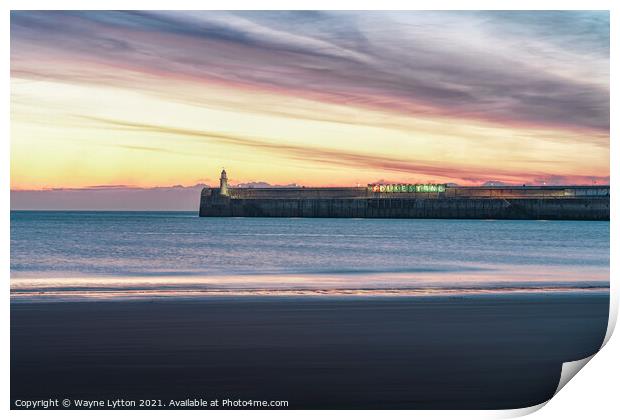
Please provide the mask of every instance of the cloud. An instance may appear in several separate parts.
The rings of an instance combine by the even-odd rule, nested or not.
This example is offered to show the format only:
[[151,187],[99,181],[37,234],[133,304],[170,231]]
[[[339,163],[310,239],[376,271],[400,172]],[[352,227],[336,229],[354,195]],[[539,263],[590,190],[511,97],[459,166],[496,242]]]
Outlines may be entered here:
[[[372,154],[357,153],[333,148],[288,144],[215,132],[189,129],[92,117],[81,117],[117,129],[159,133],[188,138],[200,142],[225,144],[270,152],[300,161],[322,163],[346,167],[379,170],[404,173],[412,175],[458,179],[471,183],[481,183],[488,179],[489,172],[498,177],[500,182],[520,182],[524,180],[547,179],[562,176],[543,172],[525,172],[501,169],[484,169],[464,166],[458,167],[452,166],[448,167],[443,163],[408,159],[406,160]],[[590,183],[592,177],[588,176],[571,175],[570,179],[579,180],[583,183]],[[568,175],[563,178],[569,179]]]
[[121,144],[117,144],[112,147],[117,147],[122,149],[131,150],[139,152],[149,152],[160,153],[181,155],[188,156],[195,156],[195,153],[188,153],[176,150],[166,148],[158,147],[144,146]]
[[168,149],[156,147],[143,146],[127,145],[117,145],[117,148],[118,147],[130,150],[136,150],[141,152],[145,151],[150,152],[173,153],[175,153],[174,152]]
[[[140,74],[152,77],[164,77],[180,83],[190,80],[200,83],[216,83],[242,89],[258,89],[333,103],[384,110],[405,115],[461,118],[522,127],[564,128],[594,133],[607,133],[609,129],[609,14],[605,12],[216,12],[24,12],[11,13],[12,57],[12,74],[22,77],[51,77],[83,83],[106,83],[153,91],[160,87],[140,80]],[[75,64],[39,70],[37,56]],[[88,65],[116,70],[90,74],[78,70]]]

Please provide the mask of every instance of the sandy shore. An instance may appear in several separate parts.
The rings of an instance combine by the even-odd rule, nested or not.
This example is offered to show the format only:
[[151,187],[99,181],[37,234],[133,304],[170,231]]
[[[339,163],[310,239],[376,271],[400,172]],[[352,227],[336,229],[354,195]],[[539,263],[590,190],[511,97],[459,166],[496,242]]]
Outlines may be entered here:
[[606,330],[609,300],[605,294],[555,294],[454,298],[392,297],[251,297],[184,300],[41,303],[12,303],[11,308],[11,399],[83,398],[88,399],[183,399],[187,398],[289,400],[289,408],[461,409],[516,408],[537,404],[551,398],[557,386],[562,362],[583,358],[599,350]]

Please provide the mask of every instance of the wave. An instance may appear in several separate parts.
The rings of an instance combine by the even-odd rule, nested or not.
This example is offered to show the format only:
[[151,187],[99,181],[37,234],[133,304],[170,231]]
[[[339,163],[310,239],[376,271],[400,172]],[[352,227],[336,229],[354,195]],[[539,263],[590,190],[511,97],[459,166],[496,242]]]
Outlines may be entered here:
[[609,293],[609,281],[600,279],[561,281],[554,279],[524,280],[500,279],[491,280],[487,277],[462,279],[414,278],[402,273],[392,273],[391,277],[382,272],[381,275],[303,275],[266,276],[154,277],[109,278],[65,278],[11,279],[11,302],[86,300],[219,297],[224,296],[465,296],[498,294],[502,295],[519,294],[576,293]]
[[36,302],[53,300],[58,302],[75,301],[106,300],[168,299],[178,299],[220,297],[264,296],[285,297],[301,297],[322,296],[345,297],[412,297],[451,296],[456,297],[498,295],[532,294],[567,293],[588,293],[609,294],[609,287],[559,288],[512,288],[478,289],[474,288],[466,289],[325,289],[248,289],[175,290],[174,292],[161,290],[147,290],[69,291],[11,292],[11,303],[18,303]]

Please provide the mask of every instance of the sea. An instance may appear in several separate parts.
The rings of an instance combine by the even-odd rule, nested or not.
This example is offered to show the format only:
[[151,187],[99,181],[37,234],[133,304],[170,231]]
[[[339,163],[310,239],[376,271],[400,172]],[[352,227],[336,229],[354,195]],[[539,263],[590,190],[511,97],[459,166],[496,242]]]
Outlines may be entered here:
[[46,300],[154,299],[229,296],[462,296],[497,294],[609,293],[610,222],[557,221],[382,219],[230,218],[199,218],[196,212],[125,212],[11,211],[11,302],[28,302]]

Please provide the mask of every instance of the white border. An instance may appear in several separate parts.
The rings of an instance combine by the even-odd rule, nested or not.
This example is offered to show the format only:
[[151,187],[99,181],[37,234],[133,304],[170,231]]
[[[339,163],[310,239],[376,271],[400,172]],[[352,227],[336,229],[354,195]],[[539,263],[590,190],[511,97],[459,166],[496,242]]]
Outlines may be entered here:
[[[562,1],[544,0],[479,0],[459,1],[455,0],[415,1],[390,0],[374,1],[363,0],[353,1],[320,0],[308,1],[272,1],[230,0],[216,4],[191,0],[55,0],[6,0],[1,3],[2,15],[4,66],[3,100],[1,104],[1,119],[4,132],[0,158],[0,183],[2,187],[1,199],[5,215],[0,227],[1,244],[0,251],[6,290],[3,312],[1,351],[4,371],[0,382],[3,408],[8,411],[10,377],[8,373],[9,355],[9,254],[10,237],[9,233],[10,147],[10,42],[9,38],[10,18],[9,10],[44,9],[121,9],[198,10],[202,9],[221,10],[243,9],[274,10],[324,10],[347,9],[370,10],[392,9],[435,10],[564,10],[611,10],[612,58],[612,81],[617,80],[617,51],[613,47],[618,45],[618,9],[612,0],[566,0]],[[616,389],[620,350],[617,338],[608,342],[601,354],[595,356],[582,373],[547,404],[527,409],[495,411],[388,411],[384,412],[368,411],[321,411],[220,411],[216,412],[194,411],[182,412],[185,417],[202,419],[206,416],[220,418],[238,418],[249,415],[259,419],[271,419],[295,417],[313,419],[317,416],[338,417],[374,418],[378,415],[410,419],[412,415],[431,419],[454,418],[472,418],[476,419],[513,417],[530,413],[545,405],[545,409],[537,412],[534,416],[541,419],[557,418],[582,419],[587,416],[599,419],[613,418],[618,412],[617,393]],[[618,148],[611,142],[611,211],[611,279],[618,270],[618,225],[614,222],[618,216],[617,206]],[[36,418],[43,416],[53,418],[82,418],[85,412],[51,411],[11,411],[10,416],[18,418]],[[113,415],[118,418],[147,417],[157,419],[168,418],[179,413],[167,411],[136,412],[132,411],[117,411]],[[618,311],[619,292],[615,281],[611,281],[612,304],[610,314],[610,326],[615,325]],[[88,418],[109,418],[110,412],[92,412],[87,413]],[[612,82],[612,109],[617,109],[617,90]],[[611,138],[615,138],[617,124],[612,117]]]

